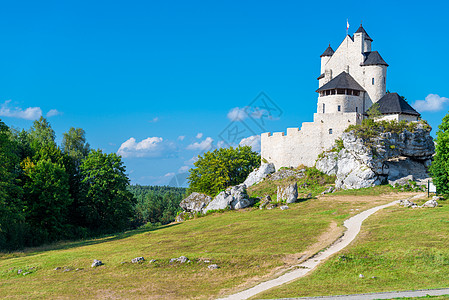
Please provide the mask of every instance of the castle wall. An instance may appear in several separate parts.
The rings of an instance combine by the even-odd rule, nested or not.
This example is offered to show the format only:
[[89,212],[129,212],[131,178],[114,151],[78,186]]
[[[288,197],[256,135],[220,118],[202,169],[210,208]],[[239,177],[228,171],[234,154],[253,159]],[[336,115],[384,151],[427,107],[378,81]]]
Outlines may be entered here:
[[[338,113],[338,114],[350,112],[359,112],[359,113],[363,112],[363,100],[362,96],[344,95],[339,95],[337,94],[335,95],[322,96],[318,97],[317,108],[317,113],[323,113],[323,103],[325,106],[325,113]],[[338,106],[340,106],[340,111],[338,111]]]
[[[383,65],[372,65],[363,67],[364,79],[362,83],[364,88],[368,93],[372,102],[368,101],[367,109],[370,107],[372,103],[376,102],[384,96],[386,92],[386,71],[387,67]],[[374,79],[374,84],[372,83]]]
[[380,118],[375,121],[384,121],[382,120],[389,121],[393,120],[400,121],[404,121],[402,120],[409,122],[416,121],[420,120],[418,116],[409,115],[405,114],[390,114],[388,115],[384,115]]
[[277,132],[272,134],[268,132],[261,135],[261,157],[272,163],[274,163],[276,170],[282,167],[297,167],[302,164],[309,167],[314,166],[316,160],[319,154],[333,146],[335,139],[339,138],[347,127],[352,124],[360,124],[362,115],[354,113],[328,114],[314,113],[314,122],[306,122],[302,124],[301,130],[298,128],[287,128],[287,135],[283,132]]

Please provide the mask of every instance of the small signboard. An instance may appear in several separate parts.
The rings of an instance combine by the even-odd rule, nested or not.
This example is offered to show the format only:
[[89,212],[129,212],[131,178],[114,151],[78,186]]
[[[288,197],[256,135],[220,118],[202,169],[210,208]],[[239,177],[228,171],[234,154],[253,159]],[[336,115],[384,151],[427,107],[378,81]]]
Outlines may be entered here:
[[437,187],[433,184],[434,183],[429,181],[429,192],[432,193],[436,193],[437,191]]

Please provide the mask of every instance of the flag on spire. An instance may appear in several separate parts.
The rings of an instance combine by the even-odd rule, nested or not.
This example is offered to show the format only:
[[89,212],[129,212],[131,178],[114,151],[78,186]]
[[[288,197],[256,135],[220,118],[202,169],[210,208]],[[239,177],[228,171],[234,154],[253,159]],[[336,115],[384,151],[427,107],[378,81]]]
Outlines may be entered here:
[[349,26],[348,18],[347,21],[347,26],[346,30],[348,30],[350,25]]

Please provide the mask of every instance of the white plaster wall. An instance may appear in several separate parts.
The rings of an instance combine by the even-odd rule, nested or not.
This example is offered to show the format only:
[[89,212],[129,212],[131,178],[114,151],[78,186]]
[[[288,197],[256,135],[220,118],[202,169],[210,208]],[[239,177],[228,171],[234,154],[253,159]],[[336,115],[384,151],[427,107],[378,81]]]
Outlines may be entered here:
[[[274,163],[276,169],[283,167],[297,167],[302,164],[308,166],[314,166],[316,160],[319,154],[333,146],[335,139],[339,138],[347,127],[352,124],[360,124],[362,115],[354,113],[330,114],[322,114],[316,113],[314,116],[314,122],[306,122],[302,124],[301,131],[297,128],[287,128],[287,135],[283,132],[275,133],[263,133],[261,136],[261,156],[268,161]],[[332,129],[332,134],[329,134],[329,129]]]
[[[331,95],[318,97],[317,108],[317,113],[323,113],[323,104],[325,104],[325,113],[336,113],[338,114],[350,112],[356,112],[356,107],[358,107],[358,112],[361,113],[363,109],[363,98],[361,92],[360,96],[346,95]],[[338,105],[342,106],[341,107],[341,112],[338,111]]]
[[375,120],[378,121],[384,121],[382,120],[389,121],[394,120],[398,121],[402,121],[403,120],[409,122],[418,121],[419,119],[419,117],[411,115],[403,114],[388,114],[390,115],[385,115],[382,117]]
[[[386,71],[387,67],[383,65],[372,65],[363,67],[365,74],[364,83],[364,87],[373,103],[379,100],[385,95],[386,91]],[[373,77],[374,79],[374,86],[372,82]],[[369,107],[365,108],[368,109]]]

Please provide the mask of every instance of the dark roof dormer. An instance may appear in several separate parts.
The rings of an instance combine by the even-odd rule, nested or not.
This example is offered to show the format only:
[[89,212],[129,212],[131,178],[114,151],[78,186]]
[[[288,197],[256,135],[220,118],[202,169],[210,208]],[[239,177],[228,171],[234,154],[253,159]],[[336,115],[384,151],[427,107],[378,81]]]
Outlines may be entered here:
[[320,55],[320,57],[327,56],[332,56],[334,54],[334,50],[331,48],[330,43],[328,47],[325,51],[324,51],[322,55]]
[[365,35],[365,39],[371,41],[373,41],[362,26],[362,24],[361,24],[357,31],[354,33],[364,33]]
[[349,74],[344,71],[318,89],[316,92],[319,92],[327,90],[340,89],[347,89],[361,91],[365,91],[365,89],[357,83],[355,79]]
[[364,62],[360,65],[364,66],[375,65],[384,65],[388,67],[389,66],[383,59],[378,52],[379,51],[373,51],[369,52],[366,52],[362,54],[365,56]]

